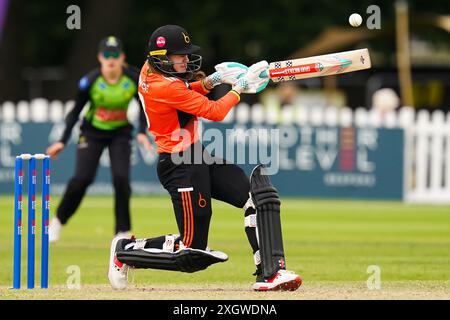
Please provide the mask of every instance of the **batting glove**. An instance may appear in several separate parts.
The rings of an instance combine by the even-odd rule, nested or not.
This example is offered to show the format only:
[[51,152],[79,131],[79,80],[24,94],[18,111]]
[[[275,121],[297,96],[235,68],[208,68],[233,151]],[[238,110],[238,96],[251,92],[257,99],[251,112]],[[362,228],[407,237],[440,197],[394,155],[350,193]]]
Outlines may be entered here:
[[211,89],[216,86],[224,83],[233,85],[237,80],[245,75],[248,69],[248,67],[242,64],[234,62],[224,62],[215,66],[215,72],[204,79],[204,84],[206,88]]
[[268,74],[269,65],[267,61],[263,60],[263,61],[258,62],[249,67],[247,73],[243,77],[239,78],[235,84],[233,84],[232,89],[239,93],[258,93],[265,89],[268,84],[270,80]]

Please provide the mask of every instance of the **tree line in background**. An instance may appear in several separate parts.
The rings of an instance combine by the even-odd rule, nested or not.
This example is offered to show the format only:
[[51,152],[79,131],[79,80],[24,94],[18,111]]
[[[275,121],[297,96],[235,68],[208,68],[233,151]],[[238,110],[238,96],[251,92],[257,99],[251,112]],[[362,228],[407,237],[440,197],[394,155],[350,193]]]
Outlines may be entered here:
[[[165,24],[180,24],[188,30],[194,43],[201,45],[205,72],[211,72],[215,63],[234,60],[247,64],[263,59],[272,60],[283,59],[312,41],[328,26],[348,26],[348,16],[355,11],[367,18],[366,10],[369,5],[376,4],[381,8],[382,25],[391,23],[394,18],[393,2],[366,0],[356,2],[349,0],[336,1],[324,0],[309,1],[293,0],[262,1],[258,0],[238,1],[234,0],[222,1],[203,0],[193,1],[134,1],[112,0],[79,1],[65,0],[56,1],[10,0],[9,6],[0,46],[0,101],[30,99],[29,80],[39,76],[39,70],[50,67],[57,67],[61,74],[53,74],[56,80],[49,80],[42,90],[51,98],[65,100],[73,98],[79,78],[96,65],[97,42],[103,37],[112,34],[122,38],[129,63],[138,67],[145,61],[147,40],[154,29]],[[411,12],[449,13],[448,2],[443,0],[435,1],[416,0],[409,2]],[[81,30],[68,30],[66,24],[67,17],[66,8],[74,3],[81,8]],[[395,40],[391,38],[371,43],[372,48],[382,53],[391,54],[395,49]],[[425,31],[427,39],[438,42],[448,41],[448,34],[434,29]],[[50,79],[54,70],[50,68],[48,72]]]

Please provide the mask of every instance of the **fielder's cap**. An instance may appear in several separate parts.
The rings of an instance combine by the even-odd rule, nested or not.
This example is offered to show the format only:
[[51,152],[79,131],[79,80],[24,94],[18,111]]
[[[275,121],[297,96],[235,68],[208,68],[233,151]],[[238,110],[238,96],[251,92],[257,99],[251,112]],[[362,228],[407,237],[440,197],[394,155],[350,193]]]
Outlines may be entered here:
[[197,53],[200,49],[199,46],[192,44],[190,37],[187,31],[183,28],[177,25],[167,25],[160,27],[153,32],[150,38],[148,45],[149,56],[157,55],[180,54],[180,55]]
[[122,52],[122,43],[120,39],[114,36],[109,36],[107,37],[102,39],[99,44],[98,47],[98,52],[111,51],[118,52]]

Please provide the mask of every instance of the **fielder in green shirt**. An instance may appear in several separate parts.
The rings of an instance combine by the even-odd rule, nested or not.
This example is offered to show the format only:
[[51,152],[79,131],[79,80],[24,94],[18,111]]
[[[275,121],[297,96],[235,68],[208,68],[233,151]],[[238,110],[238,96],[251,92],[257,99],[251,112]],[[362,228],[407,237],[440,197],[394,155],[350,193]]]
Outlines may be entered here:
[[[129,122],[127,116],[128,105],[134,96],[140,102],[137,92],[139,74],[138,70],[125,64],[125,56],[120,39],[112,36],[100,40],[98,54],[99,66],[80,79],[74,108],[68,114],[65,120],[66,126],[60,140],[47,148],[47,154],[54,158],[63,150],[71,135],[73,127],[79,120],[79,115],[87,105],[88,109],[82,120],[76,156],[76,168],[74,176],[70,179],[62,199],[57,209],[56,216],[51,220],[49,228],[49,238],[51,242],[55,242],[59,239],[62,226],[66,224],[79,207],[88,187],[94,180],[100,157],[104,149],[108,147],[111,163],[112,178],[115,194],[115,234],[130,235],[131,225],[129,202],[131,194],[130,179],[131,143],[133,127]],[[147,124],[144,112],[141,105],[137,138],[147,149],[152,149],[147,137]]]

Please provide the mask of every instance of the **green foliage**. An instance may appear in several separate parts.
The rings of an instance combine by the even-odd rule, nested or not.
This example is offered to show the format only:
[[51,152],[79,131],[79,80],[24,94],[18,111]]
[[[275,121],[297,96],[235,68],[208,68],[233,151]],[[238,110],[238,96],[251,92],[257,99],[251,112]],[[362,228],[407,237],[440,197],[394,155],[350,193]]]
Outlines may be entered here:
[[[354,12],[361,13],[364,21],[368,16],[366,10],[369,5],[375,4],[381,7],[382,26],[392,26],[394,19],[393,1],[379,1],[365,0],[361,1],[343,0],[338,2],[329,0],[303,1],[299,0],[257,1],[258,0],[242,1],[233,0],[223,1],[199,0],[195,1],[155,1],[139,0],[132,2],[127,12],[123,12],[125,20],[121,33],[130,62],[139,65],[145,58],[147,41],[152,31],[163,24],[181,24],[189,31],[194,42],[202,46],[206,68],[211,68],[217,61],[234,60],[249,64],[261,59],[275,60],[284,58],[314,40],[322,31],[331,26],[348,26],[348,16]],[[23,9],[23,16],[26,23],[24,51],[26,65],[44,66],[49,65],[63,65],[73,43],[81,33],[90,31],[82,28],[79,32],[66,30],[65,23],[67,16],[65,9],[74,1],[27,1]],[[447,1],[434,1],[417,0],[409,1],[412,15],[427,12],[441,14],[449,14],[449,7]],[[375,45],[382,51],[393,51],[395,42],[392,34]],[[88,17],[96,16],[96,12],[89,12],[88,1],[78,1],[82,14],[82,27]],[[435,28],[426,32],[426,38],[441,41],[448,41],[448,36]],[[107,24],[112,26],[117,22],[112,21],[98,21],[98,24]],[[97,46],[97,39],[92,39],[92,45]]]

